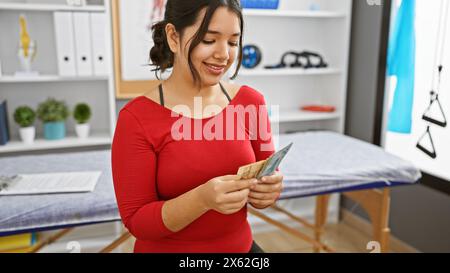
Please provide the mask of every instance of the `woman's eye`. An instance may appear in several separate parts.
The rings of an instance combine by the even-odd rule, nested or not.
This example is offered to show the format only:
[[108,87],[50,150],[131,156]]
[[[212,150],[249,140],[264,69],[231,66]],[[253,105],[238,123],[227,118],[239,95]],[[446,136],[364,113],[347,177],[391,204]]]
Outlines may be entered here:
[[[216,41],[209,41],[203,40],[203,43],[208,44],[212,44]],[[228,43],[232,46],[233,46],[237,47],[238,45],[238,43]]]

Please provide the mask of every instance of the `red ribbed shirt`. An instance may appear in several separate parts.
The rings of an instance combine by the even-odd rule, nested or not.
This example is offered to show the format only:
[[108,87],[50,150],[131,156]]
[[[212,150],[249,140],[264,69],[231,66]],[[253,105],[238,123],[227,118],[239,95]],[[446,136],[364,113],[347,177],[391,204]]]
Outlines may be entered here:
[[[165,202],[193,189],[215,177],[237,173],[238,167],[268,158],[274,151],[269,120],[263,95],[245,84],[225,107],[218,114],[202,119],[197,119],[175,114],[175,112],[144,96],[140,96],[127,103],[120,111],[112,145],[112,170],[115,192],[120,215],[125,226],[136,239],[134,252],[193,252],[214,253],[221,252],[236,253],[249,251],[253,240],[250,226],[247,220],[247,206],[234,214],[226,215],[210,210],[178,232],[173,232],[166,227],[162,219],[162,207]],[[258,111],[241,115],[238,108],[248,107]],[[198,135],[200,131],[213,133],[214,138],[205,133]]]

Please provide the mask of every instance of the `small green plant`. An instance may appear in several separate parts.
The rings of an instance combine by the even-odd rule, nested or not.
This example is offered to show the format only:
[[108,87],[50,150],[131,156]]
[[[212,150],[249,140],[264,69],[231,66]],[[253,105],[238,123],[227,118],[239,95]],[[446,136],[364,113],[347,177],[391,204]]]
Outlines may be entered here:
[[75,120],[76,120],[78,124],[82,124],[87,123],[87,122],[91,117],[91,110],[88,104],[84,103],[80,103],[75,106],[74,114],[73,116]]
[[70,114],[67,106],[64,101],[59,101],[53,98],[48,98],[48,99],[40,104],[39,105],[37,111],[38,118],[44,123],[49,122],[56,122],[65,121]]
[[17,108],[16,109],[14,113],[14,119],[17,124],[22,128],[24,128],[32,126],[35,121],[36,117],[36,115],[35,111],[31,108],[27,106],[21,106]]

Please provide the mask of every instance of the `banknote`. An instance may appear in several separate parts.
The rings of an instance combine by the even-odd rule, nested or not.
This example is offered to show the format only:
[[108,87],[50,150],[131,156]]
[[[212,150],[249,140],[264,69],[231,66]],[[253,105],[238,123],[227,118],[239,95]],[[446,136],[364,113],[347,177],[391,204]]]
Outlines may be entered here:
[[258,173],[256,177],[258,179],[262,178],[264,176],[268,176],[273,174],[279,166],[281,162],[292,147],[293,143],[292,142],[285,147],[272,155],[267,159],[265,163],[261,169]]
[[266,162],[266,160],[261,160],[261,161],[243,166],[240,167],[238,171],[237,175],[239,175],[241,179],[245,179],[256,178],[256,176],[262,168]]
[[268,159],[259,161],[258,162],[242,166],[239,169],[237,175],[239,175],[241,179],[248,179],[255,178],[259,179],[265,176],[270,175],[277,169],[281,162],[288,152],[293,144],[291,143],[285,147],[272,155]]

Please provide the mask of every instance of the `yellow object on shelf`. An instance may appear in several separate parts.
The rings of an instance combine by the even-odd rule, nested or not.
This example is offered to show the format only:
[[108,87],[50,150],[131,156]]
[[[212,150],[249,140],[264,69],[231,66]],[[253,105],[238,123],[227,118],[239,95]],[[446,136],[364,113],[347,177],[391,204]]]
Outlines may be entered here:
[[27,23],[25,17],[22,15],[21,14],[19,19],[20,23],[20,35],[21,47],[23,48],[25,57],[28,57],[30,46],[31,40],[27,30]]
[[32,246],[36,243],[37,239],[37,234],[35,233],[24,233],[26,234],[21,234],[8,236],[0,237],[0,252],[28,252],[27,250],[32,248]]

